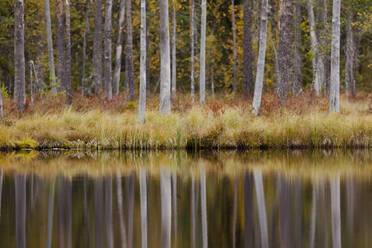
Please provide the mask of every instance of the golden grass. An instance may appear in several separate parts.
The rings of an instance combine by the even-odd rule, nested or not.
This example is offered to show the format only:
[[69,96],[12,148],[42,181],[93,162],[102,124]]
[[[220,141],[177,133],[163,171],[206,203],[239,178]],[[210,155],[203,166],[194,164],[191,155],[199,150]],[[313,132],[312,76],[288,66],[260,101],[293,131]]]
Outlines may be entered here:
[[[368,148],[372,146],[372,121],[370,96],[366,96],[350,101],[342,98],[342,113],[329,115],[325,109],[324,98],[315,99],[315,105],[307,109],[303,106],[299,110],[290,106],[274,109],[271,113],[256,117],[250,114],[250,104],[241,100],[227,100],[225,105],[221,99],[213,101],[203,107],[197,106],[180,108],[183,102],[188,102],[187,96],[182,96],[175,105],[178,109],[170,115],[160,115],[150,100],[150,109],[146,115],[146,122],[142,124],[138,123],[136,110],[111,111],[100,109],[95,109],[80,111],[73,106],[69,108],[62,108],[57,111],[37,111],[28,113],[19,118],[13,117],[0,124],[0,149],[39,149],[62,148],[83,150],[98,149],[138,149],[142,150],[153,149],[232,149],[269,148],[334,148],[359,147]],[[264,104],[271,106],[276,101],[266,96]],[[288,103],[304,105],[304,101],[290,99]]]

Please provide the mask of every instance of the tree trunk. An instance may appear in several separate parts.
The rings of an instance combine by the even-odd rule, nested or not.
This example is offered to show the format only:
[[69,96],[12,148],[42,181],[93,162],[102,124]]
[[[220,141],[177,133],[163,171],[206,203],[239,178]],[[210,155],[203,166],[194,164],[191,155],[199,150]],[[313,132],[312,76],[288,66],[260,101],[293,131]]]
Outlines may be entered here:
[[295,6],[295,19],[294,26],[295,24],[294,31],[295,32],[294,39],[294,52],[293,65],[292,63],[293,69],[292,92],[293,94],[298,95],[302,90],[302,62],[301,47],[302,45],[301,32],[302,10],[301,12],[302,6],[302,5],[300,1],[296,1]]
[[24,44],[24,0],[15,0],[15,9],[14,18],[15,22],[14,45],[14,66],[15,72],[14,77],[14,101],[18,110],[23,111],[26,102],[25,89],[25,67]]
[[232,4],[232,24],[233,42],[233,88],[234,96],[236,96],[237,90],[237,60],[236,41],[236,36],[235,17],[235,0],[231,0]]
[[279,3],[280,7],[279,12],[279,47],[278,52],[279,58],[279,68],[280,78],[278,91],[278,95],[282,103],[286,98],[288,91],[290,82],[291,68],[291,56],[292,34],[293,10],[293,4],[292,0],[280,0]]
[[94,83],[93,88],[96,92],[100,89],[102,88],[102,52],[103,54],[102,47],[102,0],[95,0],[94,24],[93,43],[93,85]]
[[81,95],[84,95],[85,82],[86,66],[86,61],[87,53],[86,55],[87,45],[87,33],[89,30],[89,13],[91,4],[91,0],[87,0],[87,4],[86,8],[84,29],[83,36],[83,53],[82,64],[81,83]]
[[145,121],[146,103],[146,67],[147,55],[146,50],[147,52],[146,43],[146,0],[141,0],[141,25],[140,46],[140,82],[139,103],[139,122],[143,123]]
[[175,97],[176,93],[176,86],[177,74],[176,67],[177,69],[176,62],[176,10],[175,3],[176,5],[176,0],[173,0],[173,26],[172,45],[172,97]]
[[331,57],[331,65],[330,88],[330,104],[329,111],[330,113],[334,112],[339,113],[340,111],[340,12],[341,0],[333,0],[332,29],[332,34]]
[[57,68],[58,91],[62,91],[65,90],[65,54],[64,33],[65,29],[64,28],[64,0],[56,0],[56,46]]
[[129,95],[129,99],[130,101],[134,101],[135,97],[134,73],[133,54],[133,36],[132,17],[132,0],[126,0],[127,22],[127,29],[126,50],[126,75],[125,80],[126,80],[125,84],[127,87],[127,92]]
[[316,33],[315,20],[313,8],[313,1],[315,0],[308,0],[308,13],[309,17],[310,35],[311,41],[312,57],[313,79],[313,87],[317,96],[321,96],[321,87],[322,83],[321,78],[321,64],[319,56],[320,56],[318,39]]
[[65,10],[66,16],[66,58],[65,63],[66,61],[65,70],[65,79],[66,99],[66,104],[70,105],[72,102],[71,78],[71,37],[70,16],[70,5],[69,0],[66,0],[66,12]]
[[50,79],[52,93],[57,93],[57,88],[56,77],[54,65],[54,54],[53,49],[52,30],[52,26],[50,18],[49,0],[44,0],[45,8],[46,27],[47,35],[48,50],[49,70],[49,81]]
[[191,4],[190,11],[190,28],[191,50],[191,76],[190,74],[191,80],[191,86],[190,84],[191,90],[191,94],[192,102],[193,104],[195,100],[194,77],[194,69],[195,71],[194,64],[194,29],[195,23],[194,25],[195,19],[194,21],[195,5],[194,0],[190,0],[190,6]]
[[[0,118],[3,119],[4,119],[3,103],[3,100],[1,86],[0,89]],[[1,203],[1,198],[0,201]]]
[[254,89],[253,80],[253,72],[252,63],[254,59],[253,57],[252,40],[252,2],[249,0],[244,0],[244,15],[243,19],[244,25],[244,59],[243,78],[244,96],[247,98],[251,95],[253,94],[253,87]]
[[267,17],[268,1],[266,0],[262,0],[261,19],[260,28],[259,47],[259,51],[257,63],[257,70],[256,75],[254,95],[253,102],[253,108],[252,113],[256,115],[260,114],[259,113],[261,102],[264,74],[265,60],[267,40]]
[[264,191],[261,172],[257,171],[254,172],[254,177],[256,192],[257,201],[258,215],[260,228],[261,238],[261,247],[266,248],[268,248],[268,233],[267,224],[266,209],[265,204]]
[[105,7],[105,16],[104,37],[105,35],[104,42],[104,89],[105,97],[110,100],[112,99],[112,55],[111,49],[112,51],[112,30],[111,32],[112,26],[112,0],[106,0]]
[[206,47],[206,19],[207,15],[206,4],[206,0],[202,0],[201,6],[202,10],[201,21],[201,34],[200,55],[200,83],[199,87],[200,91],[200,104],[203,105],[205,104],[205,73]]
[[[353,20],[352,15],[350,12],[349,14],[347,25],[346,40],[345,52],[346,56],[345,67],[345,90],[346,96],[350,96],[350,88],[352,89],[353,84],[354,86],[355,84],[355,67],[354,69],[356,53],[355,52],[356,50],[354,38],[354,31],[352,25]],[[351,91],[353,97],[355,96],[355,92],[352,90]]]
[[122,53],[123,33],[124,28],[125,12],[125,6],[126,0],[121,0],[120,5],[119,18],[118,33],[116,45],[116,49],[115,66],[113,81],[113,95],[117,96],[119,93],[120,84],[121,64]]
[[331,192],[331,206],[332,212],[331,210],[332,216],[332,232],[333,248],[341,248],[341,220],[340,199],[340,180],[339,176],[331,180],[330,184]]
[[161,55],[160,62],[161,66],[160,75],[161,80],[160,85],[160,104],[159,108],[161,113],[167,114],[171,114],[170,95],[170,85],[171,81],[170,68],[170,54],[169,31],[169,27],[168,4],[168,0],[159,0],[160,10],[160,57]]
[[[147,248],[147,198],[147,190],[146,177],[146,173],[145,169],[141,168],[140,171],[140,179],[139,177],[140,185],[140,198],[141,218],[141,238],[142,236],[141,243],[141,247],[143,248]],[[145,5],[145,1],[146,0],[141,0],[141,3],[144,3],[143,5]],[[143,6],[145,12],[146,9],[145,6]],[[142,4],[141,7],[142,8]]]
[[[163,169],[160,176],[161,198],[161,247],[166,248],[170,248],[171,242],[171,188],[171,184],[170,171],[167,169]],[[163,1],[165,0],[160,0]]]

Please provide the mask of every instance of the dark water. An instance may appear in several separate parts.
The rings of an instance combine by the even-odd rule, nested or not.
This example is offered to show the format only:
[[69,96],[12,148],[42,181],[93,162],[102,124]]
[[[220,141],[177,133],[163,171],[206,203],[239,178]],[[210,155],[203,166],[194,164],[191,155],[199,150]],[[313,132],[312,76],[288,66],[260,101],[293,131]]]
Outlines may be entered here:
[[[135,165],[124,173],[105,173],[108,165],[102,165],[100,173],[94,175],[80,171],[76,174],[58,173],[49,176],[39,169],[38,163],[43,164],[43,158],[19,166],[15,164],[1,168],[0,185],[1,206],[0,225],[0,247],[372,247],[372,184],[367,175],[353,174],[345,174],[345,165],[323,177],[320,172],[313,177],[309,176],[314,170],[294,172],[289,175],[285,169],[265,171],[251,166],[251,162],[231,172],[213,167],[221,168],[225,166],[224,161],[214,160],[201,160],[189,167],[182,165],[182,169],[175,170],[173,165],[164,164],[155,168],[150,159],[137,158]],[[43,169],[53,170],[53,166],[61,168],[61,160],[49,160],[48,165],[40,165]],[[85,165],[88,170],[99,157],[87,160]],[[77,159],[70,160],[63,158],[64,163],[69,164],[77,163]],[[335,162],[332,167],[339,166]],[[117,166],[123,166],[117,161]]]

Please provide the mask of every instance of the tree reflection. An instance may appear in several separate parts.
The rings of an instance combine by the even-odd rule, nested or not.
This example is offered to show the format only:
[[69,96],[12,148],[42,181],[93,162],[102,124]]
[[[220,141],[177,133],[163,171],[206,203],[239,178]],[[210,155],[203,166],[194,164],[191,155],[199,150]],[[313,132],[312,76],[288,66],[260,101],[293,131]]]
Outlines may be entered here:
[[268,248],[268,234],[267,223],[266,210],[264,194],[264,190],[263,186],[262,175],[260,171],[254,171],[254,176],[257,200],[258,214],[260,228],[261,238],[261,246],[265,248]]
[[16,247],[19,248],[25,248],[26,246],[26,175],[16,173],[14,177],[15,187],[15,204],[16,210],[15,208],[16,230]]
[[117,198],[118,208],[119,218],[120,234],[121,246],[122,248],[126,248],[127,246],[126,232],[124,216],[123,203],[122,185],[122,181],[121,176],[118,172],[116,177],[117,191]]
[[95,223],[95,247],[98,248],[103,248],[104,246],[104,238],[103,233],[104,235],[103,228],[104,224],[103,211],[103,204],[104,200],[103,195],[103,184],[102,179],[96,179],[94,183],[94,203]]
[[113,233],[113,226],[112,207],[112,178],[108,176],[105,180],[105,208],[106,230],[106,234],[107,248],[113,248],[114,246]]
[[201,182],[201,202],[202,222],[202,234],[203,248],[207,248],[208,246],[208,231],[207,212],[207,207],[206,188],[206,181],[205,168],[203,165],[200,170]]
[[139,177],[140,185],[140,197],[141,217],[141,234],[142,240],[141,245],[142,243],[142,248],[147,248],[147,190],[146,177],[146,173],[145,169],[141,168],[139,173],[140,173]]
[[161,171],[160,178],[160,182],[161,204],[161,247],[165,248],[169,248],[171,244],[171,182],[170,173],[169,169],[163,169]]
[[341,248],[341,220],[340,199],[340,178],[338,175],[338,177],[331,179],[330,185],[331,191],[331,200],[332,220],[332,232],[333,248]]
[[253,185],[252,183],[253,179],[251,174],[247,172],[245,172],[244,181],[244,211],[245,217],[244,221],[245,225],[244,240],[244,248],[253,247],[254,242],[254,238],[253,217]]
[[54,202],[55,186],[55,179],[53,178],[49,193],[48,214],[47,234],[47,248],[51,248],[52,246],[53,227],[54,206]]

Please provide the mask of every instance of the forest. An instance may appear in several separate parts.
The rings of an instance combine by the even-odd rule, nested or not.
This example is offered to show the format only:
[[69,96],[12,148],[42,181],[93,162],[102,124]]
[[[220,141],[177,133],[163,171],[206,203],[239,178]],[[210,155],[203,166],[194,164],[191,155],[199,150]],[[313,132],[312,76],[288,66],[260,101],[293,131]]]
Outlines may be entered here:
[[372,110],[371,80],[372,66],[372,0],[234,0],[230,1],[200,0],[104,0],[26,0],[2,0],[0,4],[0,81],[1,85],[0,112],[2,119],[0,126],[0,147],[5,148],[113,148],[213,148],[292,147],[335,147],[354,146],[369,147],[372,141],[372,119],[369,114]]

